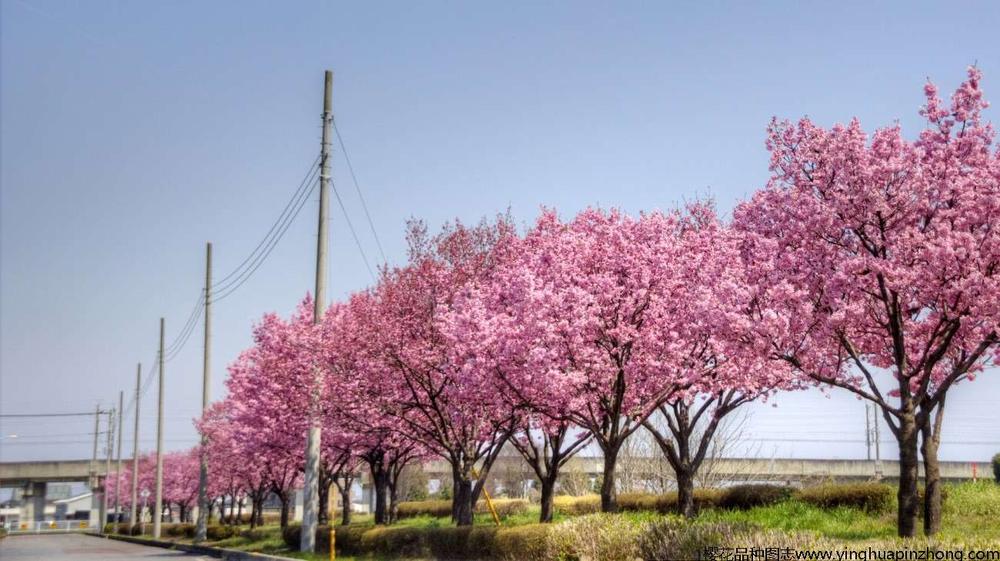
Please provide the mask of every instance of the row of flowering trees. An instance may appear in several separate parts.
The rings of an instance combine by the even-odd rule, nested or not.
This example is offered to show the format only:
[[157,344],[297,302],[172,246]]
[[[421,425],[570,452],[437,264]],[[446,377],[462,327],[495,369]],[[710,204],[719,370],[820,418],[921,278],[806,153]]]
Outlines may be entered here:
[[997,362],[1000,321],[1000,158],[992,147],[993,128],[983,121],[979,71],[974,68],[946,105],[929,84],[922,113],[928,125],[916,141],[905,140],[898,125],[866,134],[857,122],[825,129],[805,119],[795,123],[773,121],[768,132],[772,179],[726,222],[710,204],[699,202],[674,211],[629,215],[621,211],[588,209],[565,221],[548,209],[522,234],[506,215],[471,226],[456,223],[431,236],[420,222],[410,224],[408,263],[383,270],[376,285],[332,306],[316,324],[308,297],[287,320],[269,313],[254,329],[254,344],[230,367],[229,394],[199,421],[211,467],[213,496],[248,496],[255,511],[270,492],[287,505],[302,475],[304,436],[314,414],[323,426],[321,493],[333,483],[346,494],[360,465],[369,470],[376,492],[376,522],[391,522],[400,472],[407,464],[434,456],[449,463],[453,482],[453,519],[467,526],[493,462],[508,443],[521,453],[540,481],[542,521],[552,520],[552,499],[561,466],[588,445],[603,452],[602,509],[616,511],[615,474],[619,450],[634,431],[649,430],[677,476],[680,512],[693,515],[693,480],[720,422],[737,408],[780,392],[816,386],[841,388],[878,405],[900,447],[898,533],[914,536],[918,517],[917,469],[922,455],[926,469],[925,532],[935,533],[941,518],[937,457],[947,392]]
[[[195,449],[165,453],[163,459],[163,492],[164,516],[184,522],[191,520],[193,509],[197,504],[198,491],[199,451]],[[155,454],[144,454],[138,458],[137,499],[136,510],[139,514],[145,508],[152,514],[152,498],[155,488]],[[122,512],[128,512],[131,506],[132,461],[124,462],[122,471],[110,474],[105,485],[109,505],[119,504]],[[114,496],[116,491],[120,493],[119,497]],[[141,497],[143,492],[147,494],[146,498]]]

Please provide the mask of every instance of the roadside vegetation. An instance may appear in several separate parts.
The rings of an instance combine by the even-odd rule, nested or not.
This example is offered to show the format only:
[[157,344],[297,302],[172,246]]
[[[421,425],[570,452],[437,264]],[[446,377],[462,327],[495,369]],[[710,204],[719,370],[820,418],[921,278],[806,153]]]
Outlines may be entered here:
[[[379,561],[399,559],[444,560],[457,559],[539,561],[632,561],[636,559],[696,559],[708,548],[778,548],[847,550],[884,549],[1000,549],[1000,486],[991,480],[945,486],[944,521],[938,537],[905,540],[895,537],[895,488],[879,483],[818,485],[797,490],[771,485],[744,485],[721,490],[696,491],[697,514],[693,521],[677,515],[677,494],[654,495],[630,493],[619,496],[620,513],[602,513],[599,495],[556,497],[552,524],[538,524],[539,505],[520,500],[497,500],[501,526],[496,527],[489,512],[477,507],[472,527],[456,527],[441,500],[401,503],[399,520],[391,526],[375,525],[371,515],[354,515],[352,524],[335,527],[338,559],[349,561]],[[311,560],[329,559],[329,526],[319,527],[316,554],[299,554],[300,527],[292,523],[284,531],[275,523],[253,529],[237,526],[213,526],[208,545]],[[168,540],[192,542],[193,525],[172,524],[163,527]]]

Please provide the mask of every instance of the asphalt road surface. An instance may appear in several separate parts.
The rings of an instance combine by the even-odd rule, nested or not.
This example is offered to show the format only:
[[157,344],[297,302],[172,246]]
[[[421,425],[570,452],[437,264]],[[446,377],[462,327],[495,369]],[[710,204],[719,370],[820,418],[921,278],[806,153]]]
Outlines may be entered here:
[[0,541],[0,561],[58,561],[62,560],[81,561],[123,561],[161,559],[172,560],[197,561],[213,559],[205,556],[105,539],[77,534],[54,534],[50,535],[30,535],[8,536]]

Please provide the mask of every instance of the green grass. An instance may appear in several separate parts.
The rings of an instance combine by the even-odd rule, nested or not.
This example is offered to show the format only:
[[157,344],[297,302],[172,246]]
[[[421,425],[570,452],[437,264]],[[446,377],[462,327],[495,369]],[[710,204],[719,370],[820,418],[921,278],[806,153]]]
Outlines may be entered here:
[[[895,506],[883,513],[871,513],[852,507],[822,508],[799,501],[793,498],[771,505],[742,510],[706,509],[696,518],[696,523],[743,522],[756,525],[764,529],[790,533],[805,533],[814,534],[849,547],[861,546],[866,543],[896,543]],[[940,541],[956,543],[979,542],[992,543],[1000,539],[1000,486],[990,481],[947,485]],[[270,554],[314,561],[329,559],[327,554],[306,554],[289,550],[282,540],[280,527],[266,526],[259,529],[259,540],[238,536],[207,544],[232,549]],[[451,527],[453,523],[449,517],[416,516],[400,520],[396,525],[400,527],[425,528]],[[502,526],[519,526],[538,522],[539,511],[537,505],[523,513],[502,517]],[[625,512],[618,515],[636,523],[651,522],[665,516],[650,512]],[[373,527],[372,517],[368,515],[354,515],[352,527]],[[495,524],[489,514],[477,514],[474,521],[475,525],[489,526]],[[391,561],[384,558],[338,556],[339,561]],[[555,524],[573,518],[556,512]]]
[[857,509],[845,507],[830,509],[822,509],[793,499],[769,506],[758,507],[743,511],[733,510],[711,510],[701,513],[697,521],[714,522],[745,522],[754,524],[770,529],[792,532],[811,531],[827,537],[844,540],[861,540],[887,538],[897,535],[892,514],[880,515],[873,515]]

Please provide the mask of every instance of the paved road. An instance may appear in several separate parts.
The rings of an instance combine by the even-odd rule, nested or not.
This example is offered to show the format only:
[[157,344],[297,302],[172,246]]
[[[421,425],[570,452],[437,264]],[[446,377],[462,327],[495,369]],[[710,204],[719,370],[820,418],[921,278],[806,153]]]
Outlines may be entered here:
[[0,540],[0,560],[5,561],[67,560],[72,561],[125,561],[159,559],[191,561],[206,561],[213,558],[187,553],[76,534],[54,534],[52,535],[33,535],[11,536]]

